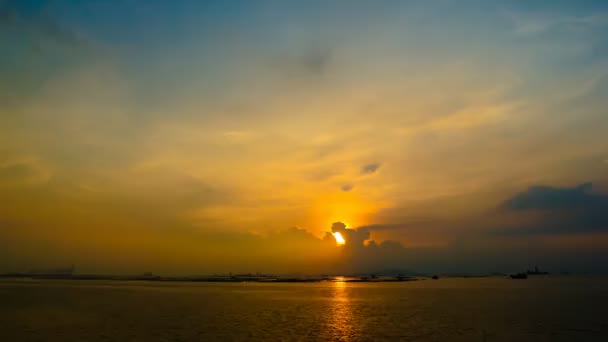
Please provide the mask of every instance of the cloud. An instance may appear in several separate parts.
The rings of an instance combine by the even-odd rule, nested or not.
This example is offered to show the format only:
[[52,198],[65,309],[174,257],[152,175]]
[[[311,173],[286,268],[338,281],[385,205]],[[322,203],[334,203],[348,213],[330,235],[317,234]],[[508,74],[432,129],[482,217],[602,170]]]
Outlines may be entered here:
[[289,79],[304,79],[322,77],[331,71],[332,63],[332,52],[329,48],[321,46],[308,46],[303,48],[297,49],[290,51],[279,53],[278,57],[271,58],[273,69],[277,70],[283,76]]
[[341,186],[341,190],[345,192],[351,191],[354,187],[354,185],[350,184],[345,184]]
[[[305,229],[294,227],[263,235],[240,231],[191,231],[186,235],[176,235],[162,230],[148,229],[128,239],[112,238],[95,231],[74,231],[58,240],[57,235],[65,232],[65,227],[46,224],[54,229],[36,231],[34,226],[0,219],[0,233],[0,239],[6,243],[6,248],[0,250],[0,256],[7,257],[18,255],[23,248],[34,246],[33,250],[45,252],[40,254],[32,253],[21,258],[24,269],[50,267],[58,265],[76,263],[79,272],[119,272],[132,274],[143,269],[151,269],[160,274],[201,274],[239,272],[256,272],[286,274],[297,272],[308,274],[379,274],[388,269],[402,269],[407,263],[406,250],[398,242],[390,241],[364,243],[369,237],[369,231],[358,229],[347,229],[343,223],[335,223],[330,229],[342,233],[348,244],[338,247],[333,236],[329,231],[324,238],[318,238]],[[65,253],[64,246],[72,241],[79,241],[72,245],[69,253]],[[38,232],[26,240],[20,239],[20,234],[30,234],[34,231]],[[118,233],[120,229],[111,225],[103,230]],[[118,254],[112,249],[119,245],[122,251]],[[6,262],[6,258],[0,258],[0,269]],[[44,253],[53,255],[52,262]],[[171,258],[166,258],[166,252],[171,252]],[[175,244],[179,244],[180,248],[174,249]]]
[[344,223],[340,222],[334,222],[331,227],[331,232],[334,233],[341,233],[346,229],[346,225]]
[[526,191],[518,194],[503,202],[501,208],[507,210],[507,215],[526,218],[523,222],[502,232],[509,234],[561,234],[608,231],[608,195],[593,192],[592,183],[584,183],[571,188],[563,188],[547,186],[532,186]]
[[607,197],[591,193],[592,187],[592,183],[585,183],[572,188],[560,188],[545,186],[532,186],[526,192],[520,193],[504,202],[504,206],[513,210],[546,210],[567,209],[588,208],[608,204]]
[[368,230],[364,228],[360,229],[348,229],[344,223],[340,222],[336,222],[332,224],[331,229],[332,233],[340,233],[345,240],[348,247],[359,247],[364,246],[364,242],[370,238],[370,234]]
[[379,163],[369,163],[371,164],[364,165],[361,169],[361,174],[370,174],[374,173],[379,169],[380,165]]
[[16,164],[4,165],[0,166],[0,179],[5,179],[7,178],[12,180],[17,179],[22,179],[29,178],[35,175],[35,170],[28,165],[21,163]]
[[310,49],[300,58],[300,62],[304,69],[305,69],[312,73],[321,74],[327,69],[331,61],[331,53],[329,49],[320,47],[316,47],[311,49]]
[[15,186],[26,185],[30,185],[42,183],[48,181],[51,175],[49,171],[47,170],[37,162],[33,161],[16,161],[14,162],[10,162],[0,163],[0,186],[5,185]]
[[[400,242],[391,240],[385,240],[379,243],[371,239],[370,230],[365,227],[353,229],[347,228],[345,224],[341,222],[334,222],[331,227],[331,233],[340,233],[345,240],[345,244],[339,248],[341,252],[338,267],[341,272],[350,273],[392,273],[405,270],[407,265],[410,265],[412,261],[407,254],[407,250]],[[332,235],[328,232],[325,239],[335,241]]]
[[407,223],[400,223],[392,224],[388,223],[390,224],[375,224],[363,226],[359,227],[359,229],[366,229],[370,231],[382,231],[399,230],[403,230],[411,227],[414,225]]
[[608,16],[603,13],[594,13],[582,15],[579,14],[575,15],[569,13],[561,14],[557,14],[553,13],[552,15],[544,14],[540,15],[514,12],[510,12],[505,16],[512,21],[513,28],[513,32],[518,35],[525,36],[529,36],[540,35],[553,32],[562,34],[570,32],[577,32],[584,30],[600,29],[604,27],[608,24]]
[[[455,14],[445,21],[445,31],[427,25],[438,20],[432,5],[418,11],[351,8],[358,20],[345,20],[343,6],[311,22],[298,11],[280,10],[284,19],[268,21],[267,12],[247,11],[247,18],[210,11],[188,11],[187,16],[154,10],[158,6],[113,2],[102,7],[59,1],[0,1],[0,35],[9,38],[3,71],[10,75],[0,80],[0,101],[8,96],[15,108],[0,105],[0,145],[15,156],[39,156],[53,176],[48,185],[18,188],[37,172],[24,165],[6,166],[0,173],[13,188],[2,188],[0,216],[29,222],[44,234],[47,226],[61,227],[84,239],[98,230],[99,240],[122,246],[166,230],[168,239],[158,239],[162,253],[143,247],[141,253],[172,259],[173,250],[182,247],[192,231],[221,232],[247,231],[263,234],[296,224],[322,230],[316,225],[330,217],[374,226],[347,232],[352,240],[351,258],[370,256],[369,267],[377,266],[383,239],[398,240],[412,248],[443,245],[495,228],[497,222],[478,213],[515,193],[504,188],[534,180],[593,179],[607,170],[597,163],[608,157],[603,137],[608,123],[604,110],[603,62],[572,64],[563,47],[594,44],[605,36],[586,28],[573,37],[557,35],[547,42],[516,39],[491,11],[479,18]],[[503,216],[520,220],[508,227],[512,231],[545,233],[567,230],[565,222],[598,230],[599,224],[578,221],[602,216],[601,209],[590,209],[589,204],[558,209],[523,209],[550,205],[531,204],[529,197],[501,207]],[[73,60],[73,46],[83,42],[83,36],[100,43],[107,53],[93,59]],[[252,236],[251,248],[222,246],[215,259],[221,259],[223,250],[255,252],[263,249]],[[193,257],[204,258],[215,237],[207,244],[188,247]],[[390,263],[409,263],[413,259],[396,252]],[[282,250],[271,255],[275,259],[288,258],[297,253]],[[108,243],[99,255],[123,250]],[[159,167],[159,172],[144,172],[140,168]],[[313,239],[311,250],[325,246]],[[473,254],[474,248],[469,246],[458,251]],[[35,57],[31,46],[44,48]],[[117,22],[126,35],[116,35]],[[536,32],[560,32],[542,27]],[[359,244],[376,238],[367,248]],[[325,242],[335,245],[332,235]],[[48,239],[62,239],[56,233]]]

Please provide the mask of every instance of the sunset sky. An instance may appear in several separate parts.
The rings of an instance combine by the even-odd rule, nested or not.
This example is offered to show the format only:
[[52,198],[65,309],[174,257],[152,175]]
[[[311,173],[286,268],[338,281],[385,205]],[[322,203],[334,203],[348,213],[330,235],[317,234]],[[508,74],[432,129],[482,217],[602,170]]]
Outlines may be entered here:
[[[608,272],[608,1],[136,1],[0,0],[0,273],[72,265],[81,273],[130,273],[199,274],[217,272],[342,273],[397,269],[424,272],[486,272],[521,270],[536,265],[553,271]],[[343,222],[333,226],[347,242],[339,247],[332,234],[332,223]]]

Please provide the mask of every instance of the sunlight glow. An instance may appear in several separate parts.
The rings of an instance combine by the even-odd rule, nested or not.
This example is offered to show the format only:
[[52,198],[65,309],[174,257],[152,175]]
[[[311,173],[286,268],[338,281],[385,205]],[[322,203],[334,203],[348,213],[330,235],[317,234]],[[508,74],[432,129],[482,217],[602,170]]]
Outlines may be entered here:
[[338,245],[344,245],[345,243],[345,241],[341,234],[342,233],[337,232],[332,234],[334,235],[334,236]]
[[310,217],[310,223],[306,222],[302,223],[302,226],[308,225],[318,227],[317,236],[322,237],[326,231],[326,227],[330,227],[335,222],[343,222],[349,227],[354,228],[366,225],[371,224],[370,219],[382,206],[390,205],[375,197],[372,201],[373,196],[360,197],[359,193],[338,191],[340,192],[326,193],[317,196],[311,208]]

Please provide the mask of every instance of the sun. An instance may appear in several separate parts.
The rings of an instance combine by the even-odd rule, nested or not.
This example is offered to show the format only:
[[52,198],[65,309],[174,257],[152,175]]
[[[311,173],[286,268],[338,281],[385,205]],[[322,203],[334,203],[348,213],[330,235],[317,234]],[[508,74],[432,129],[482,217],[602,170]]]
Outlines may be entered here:
[[345,243],[345,241],[341,233],[339,232],[338,232],[333,233],[333,234],[336,240],[336,243],[339,245],[344,245]]

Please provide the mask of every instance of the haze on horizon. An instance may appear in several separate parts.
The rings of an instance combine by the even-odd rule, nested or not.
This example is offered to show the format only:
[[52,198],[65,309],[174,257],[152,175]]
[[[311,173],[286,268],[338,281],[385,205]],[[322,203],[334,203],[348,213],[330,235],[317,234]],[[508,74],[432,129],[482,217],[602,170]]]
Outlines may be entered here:
[[[536,265],[552,271],[608,272],[608,4],[604,1],[412,1],[137,1],[0,0],[0,273],[76,264],[78,272],[191,274],[231,272],[334,273],[400,269],[424,272],[486,272],[519,270]],[[338,247],[331,231],[342,231],[347,244]]]

